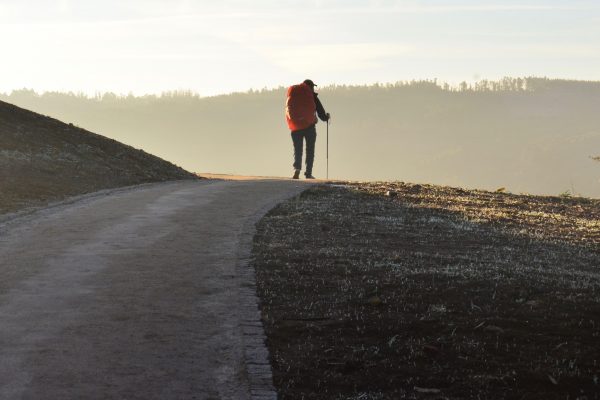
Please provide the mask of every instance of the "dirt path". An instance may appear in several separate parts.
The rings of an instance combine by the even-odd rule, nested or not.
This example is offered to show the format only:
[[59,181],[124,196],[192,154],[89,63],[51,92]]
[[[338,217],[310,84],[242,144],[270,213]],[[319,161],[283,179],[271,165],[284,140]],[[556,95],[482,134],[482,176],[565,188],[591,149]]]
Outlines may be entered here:
[[0,399],[78,398],[95,399],[116,398],[139,399],[249,399],[249,378],[247,373],[242,321],[252,325],[252,318],[247,317],[240,294],[249,282],[238,273],[249,254],[254,224],[262,214],[279,201],[298,193],[308,186],[300,182],[259,180],[255,181],[211,181],[158,184],[85,199],[70,205],[46,210],[0,225]]

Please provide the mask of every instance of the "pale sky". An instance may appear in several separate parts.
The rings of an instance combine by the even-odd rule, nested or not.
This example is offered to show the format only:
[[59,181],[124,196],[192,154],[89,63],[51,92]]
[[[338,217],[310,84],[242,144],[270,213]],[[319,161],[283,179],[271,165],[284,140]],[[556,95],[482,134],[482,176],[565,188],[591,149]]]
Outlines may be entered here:
[[546,76],[554,78],[600,80],[600,0],[306,0],[214,0],[0,0],[0,93],[22,88],[44,91],[56,90],[92,93],[108,91],[139,94],[176,90],[189,90],[208,95],[289,85],[309,77],[319,84],[362,84],[417,79],[434,79],[455,83],[480,79],[498,79],[504,76]]

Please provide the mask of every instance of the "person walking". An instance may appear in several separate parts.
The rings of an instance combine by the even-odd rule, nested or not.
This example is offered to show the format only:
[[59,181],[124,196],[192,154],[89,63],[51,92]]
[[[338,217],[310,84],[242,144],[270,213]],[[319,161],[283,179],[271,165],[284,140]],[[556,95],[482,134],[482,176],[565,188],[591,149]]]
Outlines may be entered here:
[[316,137],[316,125],[318,121],[317,116],[326,123],[330,118],[330,114],[326,112],[315,91],[316,84],[311,79],[306,79],[303,83],[289,87],[287,92],[286,111],[286,120],[291,131],[291,136],[294,148],[293,179],[299,179],[302,164],[303,146],[303,142],[306,140],[305,179],[315,179],[312,174]]

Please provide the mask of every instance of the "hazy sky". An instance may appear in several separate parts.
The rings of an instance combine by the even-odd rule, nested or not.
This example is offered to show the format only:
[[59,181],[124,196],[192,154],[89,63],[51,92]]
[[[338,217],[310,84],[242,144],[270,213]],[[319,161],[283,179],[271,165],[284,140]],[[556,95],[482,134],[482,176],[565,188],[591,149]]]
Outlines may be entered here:
[[600,0],[331,0],[214,0],[0,0],[0,92],[26,87],[40,91],[66,90],[90,93],[101,91],[141,94],[188,88],[203,95],[292,84],[309,77],[319,84],[348,84],[436,78],[454,83],[507,76],[540,76],[600,80]]

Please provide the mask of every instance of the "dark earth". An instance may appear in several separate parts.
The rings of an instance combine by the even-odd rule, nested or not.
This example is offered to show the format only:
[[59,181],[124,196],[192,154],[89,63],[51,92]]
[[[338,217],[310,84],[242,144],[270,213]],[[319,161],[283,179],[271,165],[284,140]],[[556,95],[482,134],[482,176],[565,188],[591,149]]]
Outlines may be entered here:
[[102,190],[146,183],[186,179],[198,179],[194,175],[173,164],[143,151],[46,116],[41,115],[0,101],[0,215],[25,209],[45,206],[49,203],[63,200],[69,197]]
[[319,185],[273,209],[258,225],[253,257],[274,377],[280,399],[600,399],[600,200],[566,197],[542,197],[473,191],[444,187],[398,183]]

